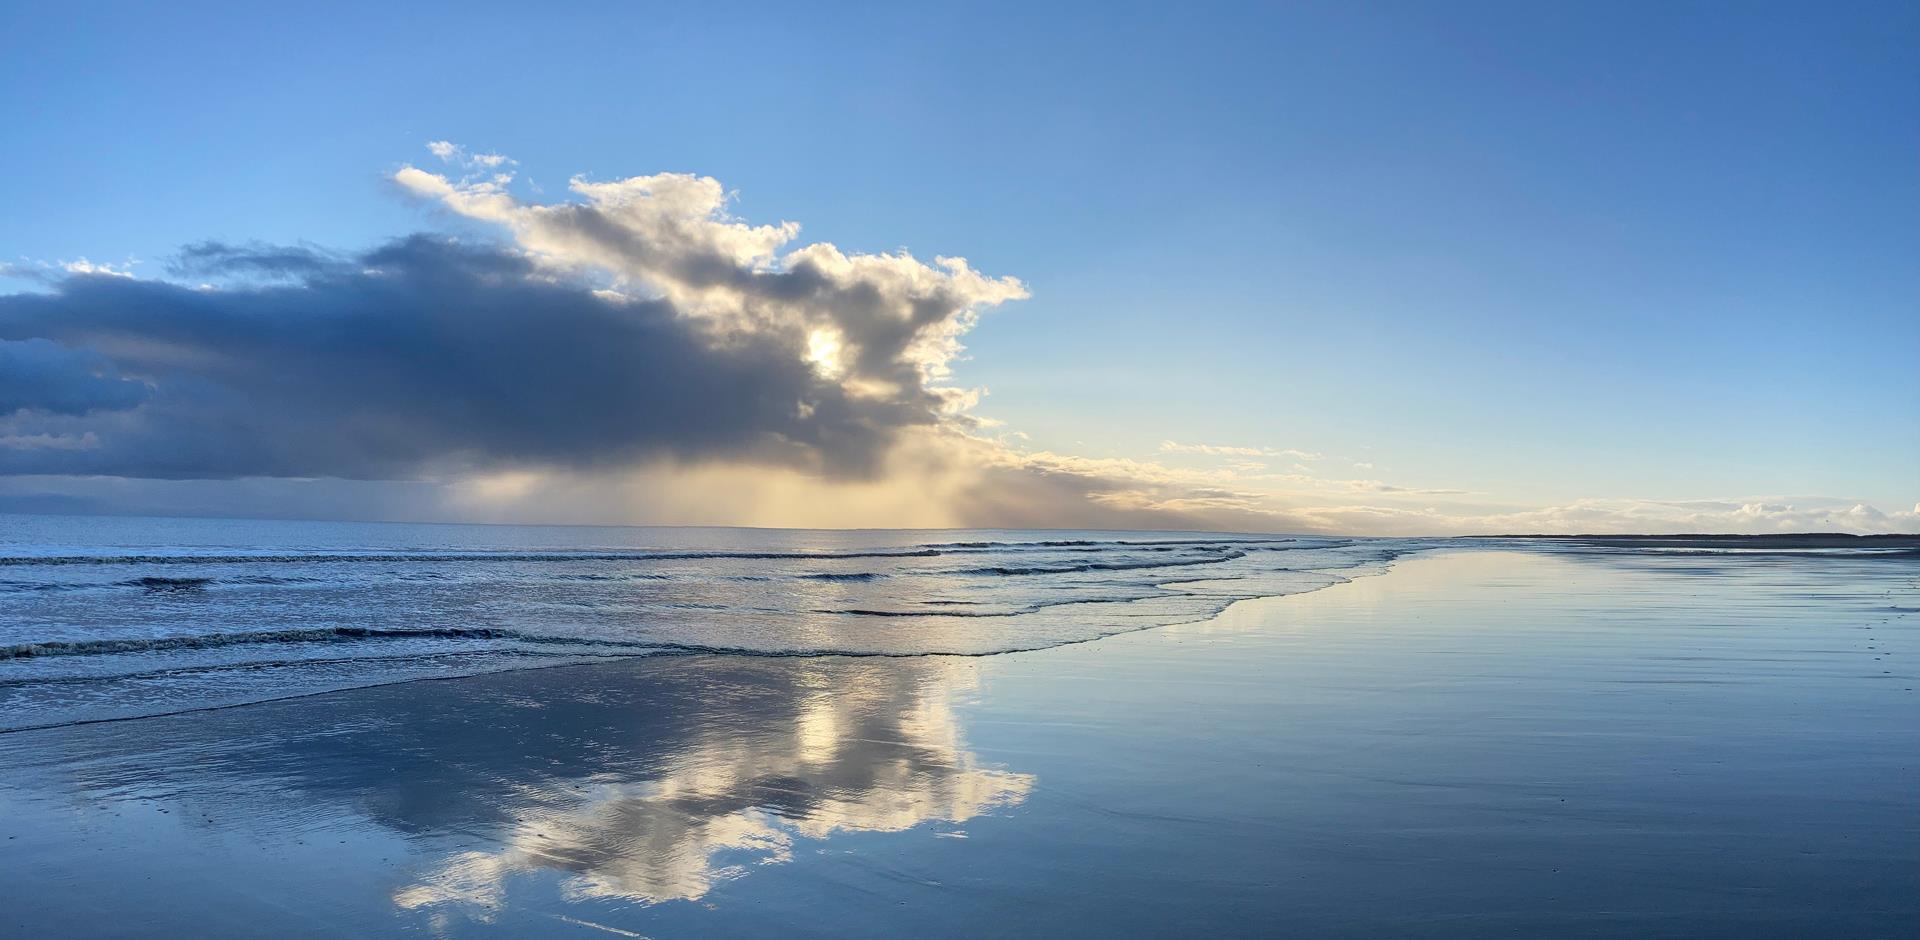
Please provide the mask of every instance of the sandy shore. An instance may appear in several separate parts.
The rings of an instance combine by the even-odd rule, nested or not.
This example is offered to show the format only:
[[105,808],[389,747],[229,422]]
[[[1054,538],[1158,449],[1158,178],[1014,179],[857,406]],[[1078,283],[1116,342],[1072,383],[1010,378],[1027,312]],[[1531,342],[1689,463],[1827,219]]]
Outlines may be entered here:
[[1452,552],[1404,560],[1389,573],[1305,595],[1241,603],[1216,620],[1032,653],[991,657],[819,658],[683,657],[406,684],[208,713],[0,736],[0,932],[21,936],[445,936],[924,935],[1913,936],[1920,926],[1920,641],[1911,566],[1819,562],[1664,568],[1516,552]]

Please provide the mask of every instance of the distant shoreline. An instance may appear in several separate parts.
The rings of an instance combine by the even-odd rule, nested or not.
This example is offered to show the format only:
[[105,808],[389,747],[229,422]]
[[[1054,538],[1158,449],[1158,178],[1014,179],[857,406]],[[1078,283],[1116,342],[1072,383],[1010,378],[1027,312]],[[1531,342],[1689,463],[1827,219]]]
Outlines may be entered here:
[[1842,533],[1699,534],[1691,533],[1670,534],[1582,535],[1522,534],[1483,536],[1490,539],[1545,539],[1627,547],[1722,547],[1748,545],[1771,548],[1856,548],[1870,545],[1901,548],[1920,548],[1920,534],[1880,534],[1858,535]]

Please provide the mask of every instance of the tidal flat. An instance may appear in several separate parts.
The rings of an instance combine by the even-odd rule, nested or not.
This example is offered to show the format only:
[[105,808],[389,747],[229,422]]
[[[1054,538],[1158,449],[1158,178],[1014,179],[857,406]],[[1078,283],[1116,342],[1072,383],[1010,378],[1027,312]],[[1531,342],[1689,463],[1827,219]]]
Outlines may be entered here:
[[1575,551],[1517,542],[1432,545],[1301,594],[1234,600],[1204,617],[1023,652],[965,654],[648,656],[408,681],[207,710],[0,734],[0,932],[22,937],[645,936],[1911,936],[1920,931],[1920,565],[1910,558],[1632,547]]

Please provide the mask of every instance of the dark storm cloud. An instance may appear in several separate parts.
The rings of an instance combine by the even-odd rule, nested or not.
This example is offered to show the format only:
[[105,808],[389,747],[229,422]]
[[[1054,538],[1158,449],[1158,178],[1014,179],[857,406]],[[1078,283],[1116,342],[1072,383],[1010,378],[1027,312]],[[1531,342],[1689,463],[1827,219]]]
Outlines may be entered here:
[[350,270],[350,258],[310,246],[279,246],[255,243],[240,246],[209,241],[185,246],[167,266],[175,275],[228,276],[304,279],[327,274],[343,273]]
[[147,399],[149,389],[144,383],[120,376],[105,357],[91,351],[71,349],[46,339],[35,338],[19,340],[0,340],[0,416],[28,408],[62,416],[78,416],[101,410],[120,410],[134,407]]
[[858,399],[816,376],[791,334],[719,333],[659,302],[610,299],[542,276],[515,254],[418,235],[351,259],[305,248],[194,246],[182,254],[180,268],[278,280],[213,291],[129,278],[77,276],[60,282],[51,293],[0,296],[0,388],[0,439],[71,442],[68,446],[0,446],[0,474],[90,474],[166,478],[266,476],[404,479],[435,471],[514,466],[591,468],[655,457],[741,459],[803,467],[835,476],[870,474],[898,427],[934,423],[938,415],[921,399]]

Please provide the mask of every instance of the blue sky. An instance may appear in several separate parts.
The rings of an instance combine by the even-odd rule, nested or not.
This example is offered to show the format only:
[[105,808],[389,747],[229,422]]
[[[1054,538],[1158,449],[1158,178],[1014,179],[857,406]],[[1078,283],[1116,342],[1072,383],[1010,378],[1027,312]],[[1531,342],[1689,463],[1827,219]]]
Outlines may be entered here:
[[1161,452],[1162,440],[1318,453],[1313,473],[1472,493],[1452,498],[1466,514],[1603,499],[1830,498],[1907,511],[1920,496],[1920,15],[1912,4],[1409,4],[782,6],[575,5],[534,14],[523,6],[257,8],[193,5],[0,6],[0,118],[9,152],[0,182],[0,258],[21,265],[89,258],[158,279],[180,246],[209,239],[361,249],[419,230],[499,238],[498,229],[412,199],[391,177],[435,139],[513,157],[522,199],[562,201],[572,174],[603,180],[671,171],[716,177],[739,195],[729,210],[752,223],[802,222],[801,239],[853,251],[965,256],[979,272],[1021,279],[1032,297],[984,311],[953,382],[991,390],[975,412],[1026,434],[1022,449],[1206,469],[1213,456]]

